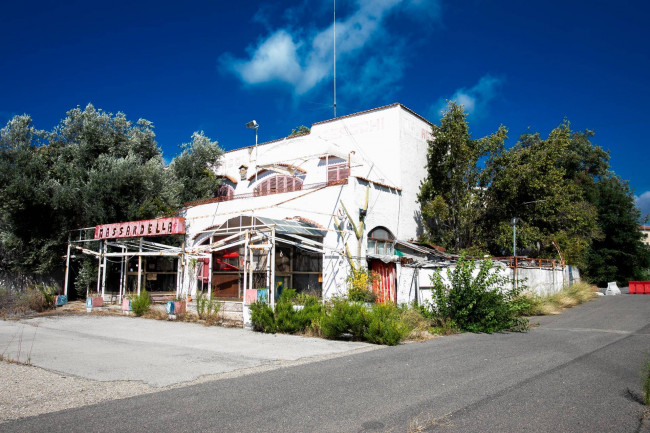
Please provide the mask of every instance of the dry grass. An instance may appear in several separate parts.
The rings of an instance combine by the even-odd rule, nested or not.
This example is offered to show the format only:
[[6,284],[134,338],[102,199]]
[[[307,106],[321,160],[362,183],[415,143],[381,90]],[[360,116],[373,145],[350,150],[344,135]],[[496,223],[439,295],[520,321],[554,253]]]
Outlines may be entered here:
[[597,288],[586,283],[580,282],[564,288],[560,291],[554,294],[545,296],[540,296],[527,293],[523,295],[523,299],[527,306],[522,310],[522,314],[527,316],[560,314],[562,310],[576,306],[596,297]]
[[432,415],[419,415],[410,422],[408,428],[407,433],[419,433],[430,430],[432,427],[443,426],[450,427],[451,423],[449,419],[450,415],[448,414],[441,417],[435,417]]
[[406,341],[425,341],[445,335],[450,335],[459,332],[447,323],[436,319],[426,319],[416,308],[410,308],[401,312],[401,321],[408,327],[409,332],[405,338]]

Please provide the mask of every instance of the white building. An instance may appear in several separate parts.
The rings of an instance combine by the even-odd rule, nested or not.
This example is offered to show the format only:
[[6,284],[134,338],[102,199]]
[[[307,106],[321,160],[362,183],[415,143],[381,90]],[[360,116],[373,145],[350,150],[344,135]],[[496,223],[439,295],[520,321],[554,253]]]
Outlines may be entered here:
[[187,226],[186,244],[187,252],[200,260],[187,263],[183,290],[191,294],[211,280],[213,296],[223,299],[254,299],[259,289],[271,289],[271,293],[260,291],[274,299],[278,290],[288,287],[301,291],[314,292],[326,298],[346,293],[346,280],[349,270],[349,259],[378,273],[380,277],[374,288],[380,299],[401,303],[416,299],[418,286],[416,266],[440,254],[435,250],[411,243],[421,232],[417,194],[425,175],[427,143],[431,133],[431,123],[399,103],[382,107],[313,124],[310,133],[225,152],[217,173],[224,181],[217,198],[192,203],[183,213]]

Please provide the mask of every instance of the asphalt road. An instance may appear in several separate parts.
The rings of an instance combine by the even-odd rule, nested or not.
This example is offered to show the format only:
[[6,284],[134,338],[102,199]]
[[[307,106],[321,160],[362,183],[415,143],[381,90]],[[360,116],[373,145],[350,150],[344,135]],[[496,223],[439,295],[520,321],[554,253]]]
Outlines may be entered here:
[[480,432],[626,432],[649,431],[647,423],[640,423],[644,408],[639,402],[641,391],[641,365],[650,358],[650,295],[625,295],[598,299],[555,316],[533,319],[540,324],[528,333],[466,334],[361,353],[229,379],[221,380],[5,423],[0,426],[3,432],[49,432],[134,431],[167,432],[191,431],[258,432],[398,432],[421,431]]

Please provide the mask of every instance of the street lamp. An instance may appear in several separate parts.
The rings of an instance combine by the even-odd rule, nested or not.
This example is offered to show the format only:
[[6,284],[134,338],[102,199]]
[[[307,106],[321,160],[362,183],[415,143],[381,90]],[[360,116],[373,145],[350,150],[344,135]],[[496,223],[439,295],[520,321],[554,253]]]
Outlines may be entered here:
[[513,257],[516,257],[516,225],[518,221],[519,220],[515,217],[513,217],[511,221],[511,223],[513,227]]
[[249,129],[254,129],[255,131],[255,180],[257,183],[257,159],[258,155],[257,151],[258,139],[258,132],[259,124],[255,121],[257,120],[252,120],[245,125]]

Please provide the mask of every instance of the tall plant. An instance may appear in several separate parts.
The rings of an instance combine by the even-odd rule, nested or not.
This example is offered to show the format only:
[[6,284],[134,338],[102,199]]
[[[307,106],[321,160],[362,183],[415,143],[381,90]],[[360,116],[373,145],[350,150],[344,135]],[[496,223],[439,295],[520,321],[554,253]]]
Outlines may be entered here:
[[432,306],[434,314],[440,318],[465,331],[489,333],[512,329],[527,329],[527,320],[518,316],[518,307],[514,301],[521,289],[512,288],[510,280],[506,277],[500,275],[491,260],[481,260],[477,269],[477,261],[465,258],[464,254],[458,261],[455,268],[446,270],[449,283],[445,283],[440,272],[435,273],[432,278],[435,302]]

